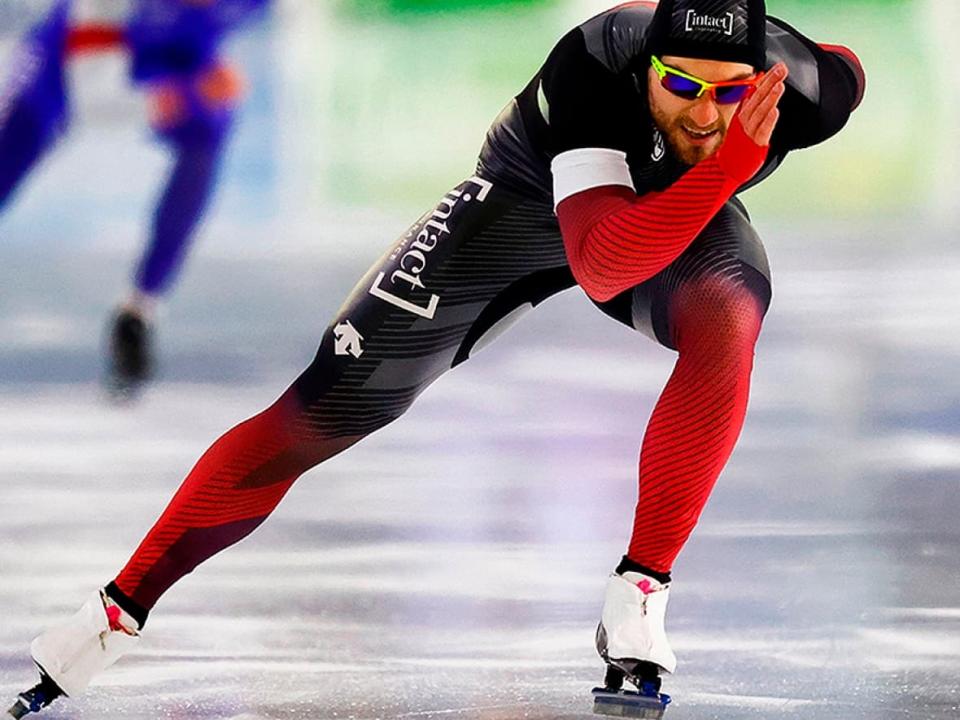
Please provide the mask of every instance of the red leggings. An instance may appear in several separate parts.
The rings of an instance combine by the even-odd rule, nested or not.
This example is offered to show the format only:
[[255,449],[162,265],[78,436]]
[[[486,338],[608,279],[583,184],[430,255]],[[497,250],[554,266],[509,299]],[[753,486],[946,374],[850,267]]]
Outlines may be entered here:
[[[142,620],[166,590],[203,561],[249,534],[268,517],[300,474],[399,417],[434,379],[468,358],[485,333],[523,304],[535,304],[574,284],[552,208],[473,178],[449,193],[431,214],[422,217],[357,287],[328,328],[313,364],[272,407],[227,432],[205,453],[114,583],[124,600],[140,611]],[[643,443],[640,465],[640,496],[628,558],[654,571],[666,573],[691,532],[740,432],[746,407],[753,348],[770,295],[766,256],[741,206],[729,202],[681,257],[657,276],[600,307],[609,314],[679,351],[677,366],[655,410]]]
[[680,353],[674,371],[656,405],[643,441],[639,466],[639,495],[628,559],[661,573],[669,573],[675,560],[693,530],[720,473],[733,450],[745,418],[755,346],[765,306],[745,285],[722,275],[707,275],[685,282],[671,297],[668,309],[672,341]]

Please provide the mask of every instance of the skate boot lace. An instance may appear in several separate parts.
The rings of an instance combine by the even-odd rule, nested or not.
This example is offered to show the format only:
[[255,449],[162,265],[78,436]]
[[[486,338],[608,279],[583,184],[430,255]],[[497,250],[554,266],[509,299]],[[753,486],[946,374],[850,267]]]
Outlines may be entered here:
[[646,578],[635,584],[640,589],[643,596],[641,604],[641,611],[643,616],[647,616],[648,612],[647,602],[650,595],[662,589]]
[[110,632],[121,632],[130,636],[136,636],[138,632],[129,628],[122,623],[122,612],[119,606],[113,604],[104,596],[104,608],[108,622],[108,629],[100,634],[99,638],[102,650],[106,650],[106,638]]

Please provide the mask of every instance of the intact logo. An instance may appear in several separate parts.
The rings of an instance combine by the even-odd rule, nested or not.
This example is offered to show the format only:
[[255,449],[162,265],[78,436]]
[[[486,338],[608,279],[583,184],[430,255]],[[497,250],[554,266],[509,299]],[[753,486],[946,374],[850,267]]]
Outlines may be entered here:
[[734,12],[729,12],[722,16],[702,15],[691,9],[687,11],[685,23],[685,28],[686,32],[707,32],[722,33],[727,36],[732,36],[734,29]]
[[476,202],[483,203],[494,186],[487,180],[474,176],[446,195],[435,210],[421,218],[418,222],[397,245],[387,260],[388,269],[379,272],[367,293],[416,316],[433,321],[441,296],[431,292],[425,304],[418,303],[409,294],[416,290],[427,290],[424,273],[430,263],[430,254],[453,230],[450,224],[452,215],[458,205]]

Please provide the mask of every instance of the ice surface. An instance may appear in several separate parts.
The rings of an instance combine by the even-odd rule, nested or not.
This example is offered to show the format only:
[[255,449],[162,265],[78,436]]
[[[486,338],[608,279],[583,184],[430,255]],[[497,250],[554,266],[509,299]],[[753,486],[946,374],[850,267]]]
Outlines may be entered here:
[[[50,717],[353,718],[577,718],[590,713],[589,689],[602,675],[590,645],[606,575],[624,549],[635,490],[635,458],[642,429],[672,356],[601,317],[574,292],[532,314],[483,354],[437,383],[401,421],[305,476],[265,527],[182,582],[157,606],[142,652],[126,660],[87,696],[51,709]],[[742,442],[677,570],[669,628],[682,665],[667,681],[673,718],[954,718],[957,712],[960,651],[955,410],[957,349],[942,334],[930,342],[872,329],[882,313],[851,315],[842,292],[813,319],[803,313],[802,290],[819,277],[798,263],[788,272],[759,350],[752,409]],[[0,452],[8,510],[0,534],[0,692],[10,697],[31,679],[27,642],[45,625],[73,611],[84,593],[116,572],[195,458],[221,431],[270,402],[307,362],[316,340],[316,305],[331,311],[339,300],[320,289],[309,304],[266,282],[257,296],[238,291],[223,301],[248,324],[220,322],[200,279],[222,261],[201,257],[162,327],[164,376],[138,405],[107,405],[97,384],[99,327],[108,298],[86,304],[69,298],[97,296],[95,277],[77,275],[60,289],[59,322],[84,332],[7,344],[0,356]],[[300,287],[323,277],[323,269],[278,260],[266,274]],[[15,304],[44,287],[45,278],[12,252],[21,288],[2,292]],[[924,269],[934,295],[958,259]],[[230,273],[243,279],[265,269],[261,261],[233,260]],[[897,288],[884,287],[866,306],[895,308]],[[902,256],[863,261],[892,271]]]

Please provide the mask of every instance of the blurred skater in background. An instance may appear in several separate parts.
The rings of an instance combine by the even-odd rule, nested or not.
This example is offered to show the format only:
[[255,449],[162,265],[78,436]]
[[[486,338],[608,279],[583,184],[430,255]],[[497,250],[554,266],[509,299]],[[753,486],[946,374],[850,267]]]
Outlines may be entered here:
[[108,385],[123,397],[138,389],[152,375],[154,364],[151,336],[158,302],[172,289],[192,241],[213,197],[224,152],[245,85],[239,71],[221,56],[221,45],[226,37],[268,4],[269,0],[134,0],[124,20],[118,24],[94,21],[74,25],[70,19],[73,0],[57,0],[44,20],[30,30],[21,41],[0,99],[0,213],[7,207],[27,177],[67,131],[70,121],[70,95],[65,71],[71,59],[86,53],[123,52],[129,56],[131,84],[147,92],[150,123],[156,137],[171,151],[174,161],[151,218],[146,245],[133,273],[130,290],[111,318],[108,359]]

